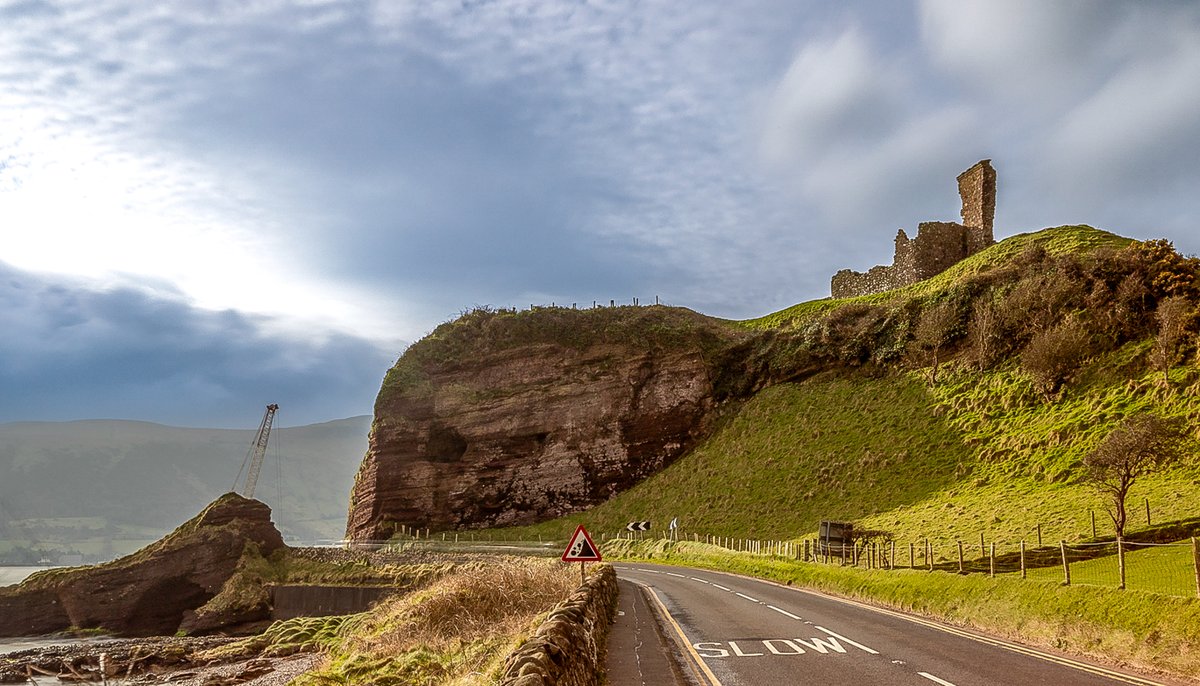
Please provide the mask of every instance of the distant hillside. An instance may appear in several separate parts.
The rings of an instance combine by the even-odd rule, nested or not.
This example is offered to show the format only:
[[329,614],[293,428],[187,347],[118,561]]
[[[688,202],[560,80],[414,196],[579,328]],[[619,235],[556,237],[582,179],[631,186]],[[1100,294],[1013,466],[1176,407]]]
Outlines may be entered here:
[[[61,551],[76,550],[88,556],[105,557],[129,551],[164,535],[221,494],[231,490],[255,433],[251,430],[193,429],[130,421],[95,420],[57,423],[39,422],[0,424],[0,555],[15,546]],[[340,538],[344,526],[347,498],[357,466],[366,449],[371,417],[362,416],[319,424],[273,429],[256,496],[273,508],[273,518],[285,536],[300,539]]]

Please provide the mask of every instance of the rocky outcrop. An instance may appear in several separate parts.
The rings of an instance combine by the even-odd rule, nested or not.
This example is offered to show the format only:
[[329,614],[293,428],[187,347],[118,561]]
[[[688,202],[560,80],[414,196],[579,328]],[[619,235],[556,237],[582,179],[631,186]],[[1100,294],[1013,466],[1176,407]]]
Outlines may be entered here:
[[163,539],[127,557],[97,566],[51,570],[35,574],[17,587],[0,588],[0,636],[31,636],[74,628],[103,629],[119,635],[140,636],[172,634],[181,628],[192,631],[215,630],[233,624],[269,618],[270,607],[233,607],[226,614],[204,613],[205,622],[196,624],[197,611],[221,592],[240,569],[285,545],[271,520],[267,505],[230,493],[215,501],[200,514]]
[[609,565],[602,565],[572,596],[552,610],[534,635],[507,657],[499,684],[506,686],[597,686],[604,683],[603,662],[606,640],[616,610],[619,591],[615,570]]
[[408,350],[388,374],[378,397],[369,447],[352,494],[346,535],[357,540],[387,539],[403,526],[441,530],[466,527],[520,525],[560,516],[600,503],[664,467],[686,451],[708,430],[716,399],[714,381],[721,356],[749,335],[724,323],[687,310],[655,306],[576,310],[557,307],[523,312],[473,312],[443,326]]

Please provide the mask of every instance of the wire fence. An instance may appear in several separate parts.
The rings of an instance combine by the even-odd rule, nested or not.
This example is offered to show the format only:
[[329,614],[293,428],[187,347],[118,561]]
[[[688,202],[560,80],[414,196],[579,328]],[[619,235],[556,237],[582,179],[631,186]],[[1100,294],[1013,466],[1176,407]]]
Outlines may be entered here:
[[[1196,537],[1173,542],[1109,541],[1028,545],[1024,540],[1016,543],[954,541],[948,542],[925,539],[918,541],[823,541],[817,537],[787,540],[768,540],[665,530],[599,534],[597,542],[615,539],[652,540],[659,539],[701,542],[738,552],[783,558],[804,562],[866,569],[939,571],[962,574],[982,574],[1063,584],[1111,587],[1175,596],[1200,597],[1200,544]],[[312,541],[309,545],[380,550],[394,552],[416,549],[449,550],[510,554],[557,555],[565,541],[539,536],[535,539],[516,540],[499,532],[435,532],[407,529],[389,541]]]
[[940,571],[962,574],[983,574],[1073,585],[1086,585],[1120,588],[1168,595],[1200,597],[1200,545],[1194,537],[1188,540],[1168,543],[1121,541],[1074,543],[1061,542],[1057,545],[1028,547],[1024,541],[1015,544],[919,541],[900,543],[894,541],[862,542],[823,541],[817,538],[786,541],[749,539],[691,534],[690,539],[745,553],[782,557],[799,561],[867,569]]

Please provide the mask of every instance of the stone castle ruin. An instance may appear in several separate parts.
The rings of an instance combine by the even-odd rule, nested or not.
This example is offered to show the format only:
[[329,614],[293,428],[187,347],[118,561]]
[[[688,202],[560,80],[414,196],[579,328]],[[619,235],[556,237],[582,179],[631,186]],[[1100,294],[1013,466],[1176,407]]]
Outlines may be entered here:
[[895,238],[894,260],[892,266],[876,266],[864,273],[843,269],[832,276],[831,289],[833,298],[843,298],[882,292],[917,282],[931,277],[994,243],[993,222],[995,209],[996,173],[986,158],[957,176],[961,204],[962,223],[948,222],[920,222],[916,236],[910,239],[902,228]]

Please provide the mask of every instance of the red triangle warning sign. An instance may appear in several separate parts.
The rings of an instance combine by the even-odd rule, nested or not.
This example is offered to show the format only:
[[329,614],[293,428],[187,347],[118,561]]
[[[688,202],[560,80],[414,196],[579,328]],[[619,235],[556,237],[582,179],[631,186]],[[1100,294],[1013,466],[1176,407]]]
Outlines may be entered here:
[[562,562],[597,562],[602,561],[601,554],[583,525],[579,525],[576,530],[561,558]]

